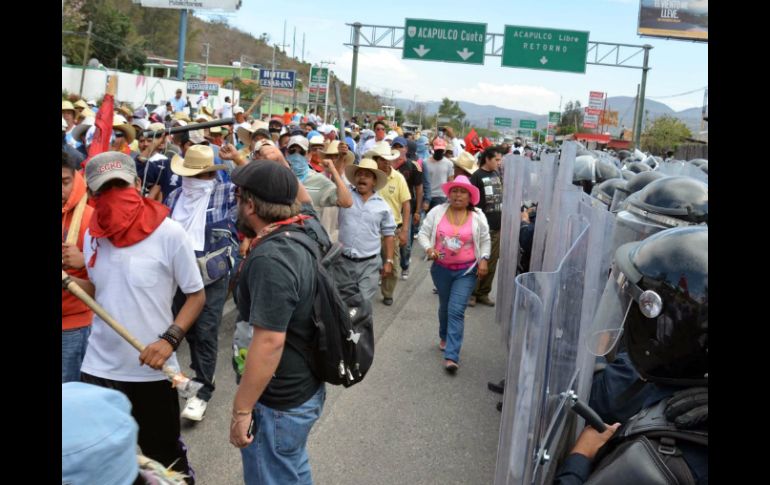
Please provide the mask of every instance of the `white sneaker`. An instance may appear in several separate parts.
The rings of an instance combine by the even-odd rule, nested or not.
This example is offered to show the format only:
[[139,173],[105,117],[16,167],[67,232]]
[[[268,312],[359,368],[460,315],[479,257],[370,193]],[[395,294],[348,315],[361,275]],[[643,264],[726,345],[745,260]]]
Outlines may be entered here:
[[186,405],[181,414],[181,417],[194,421],[200,421],[202,420],[207,407],[207,402],[194,396],[187,400]]
[[409,277],[409,270],[402,270],[401,279],[403,280],[407,280]]

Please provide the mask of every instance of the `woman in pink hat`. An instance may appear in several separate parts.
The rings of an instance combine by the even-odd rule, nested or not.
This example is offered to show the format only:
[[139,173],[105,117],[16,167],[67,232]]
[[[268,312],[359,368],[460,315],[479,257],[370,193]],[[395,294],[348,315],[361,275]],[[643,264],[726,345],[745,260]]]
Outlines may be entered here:
[[491,244],[488,224],[484,213],[475,207],[479,202],[480,192],[465,176],[461,175],[441,186],[447,198],[446,202],[431,209],[424,220],[417,239],[426,252],[428,258],[434,261],[430,271],[439,296],[439,347],[444,353],[444,365],[447,372],[454,373],[458,368],[459,356],[463,338],[465,308],[478,279],[487,275]]

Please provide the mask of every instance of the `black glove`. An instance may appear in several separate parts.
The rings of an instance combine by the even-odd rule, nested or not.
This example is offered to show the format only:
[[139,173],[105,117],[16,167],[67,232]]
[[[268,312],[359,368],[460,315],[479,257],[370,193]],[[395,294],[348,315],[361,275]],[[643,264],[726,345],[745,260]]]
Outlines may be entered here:
[[707,422],[708,418],[708,388],[702,387],[696,387],[677,392],[670,399],[666,405],[665,411],[665,415],[668,421],[673,422],[678,428],[685,429],[690,429],[695,428]]

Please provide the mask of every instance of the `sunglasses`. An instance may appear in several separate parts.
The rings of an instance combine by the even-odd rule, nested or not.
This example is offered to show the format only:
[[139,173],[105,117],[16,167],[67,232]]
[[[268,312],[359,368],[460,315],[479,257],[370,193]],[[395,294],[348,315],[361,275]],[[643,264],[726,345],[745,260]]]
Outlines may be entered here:
[[303,156],[307,153],[302,149],[293,146],[287,149],[289,154],[294,154],[298,153]]

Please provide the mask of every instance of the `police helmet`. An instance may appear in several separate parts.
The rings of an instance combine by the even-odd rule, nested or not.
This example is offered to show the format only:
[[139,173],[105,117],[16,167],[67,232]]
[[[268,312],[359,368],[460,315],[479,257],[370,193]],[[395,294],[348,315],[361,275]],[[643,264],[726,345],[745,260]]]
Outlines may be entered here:
[[637,174],[628,170],[624,169],[622,169],[621,172],[622,177],[626,180],[629,180],[633,178]]
[[626,169],[635,173],[640,173],[646,171],[650,171],[651,169],[649,165],[643,162],[635,161],[627,164]]
[[594,186],[590,195],[599,200],[609,208],[611,206],[615,192],[620,189],[626,186],[626,180],[621,178],[613,178]]
[[665,175],[656,171],[644,171],[633,175],[626,185],[625,190],[628,194],[631,194],[637,192],[642,189],[650,183],[660,178],[666,177]]
[[660,178],[649,183],[642,189],[627,198],[625,210],[661,225],[672,227],[695,224],[708,223],[708,185],[702,182],[686,176],[674,176]]
[[642,241],[622,245],[615,253],[616,270],[619,289],[632,300],[624,324],[624,336],[629,355],[640,376],[649,381],[669,385],[699,386],[708,384],[708,228],[703,226],[669,229],[653,235]]
[[693,159],[688,162],[699,167],[703,164],[707,164],[708,162],[708,160],[704,159]]

